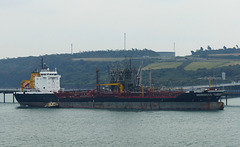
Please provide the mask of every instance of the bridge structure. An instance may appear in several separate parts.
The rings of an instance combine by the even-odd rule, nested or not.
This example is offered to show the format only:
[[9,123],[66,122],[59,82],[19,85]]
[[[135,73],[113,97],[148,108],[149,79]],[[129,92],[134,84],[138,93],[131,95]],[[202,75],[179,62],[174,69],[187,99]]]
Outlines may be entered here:
[[[7,102],[6,101],[6,94],[13,94],[16,92],[21,91],[18,89],[0,89],[0,93],[3,93],[3,103]],[[13,100],[12,98],[13,102],[14,104],[14,98],[15,100],[14,94],[13,96]]]

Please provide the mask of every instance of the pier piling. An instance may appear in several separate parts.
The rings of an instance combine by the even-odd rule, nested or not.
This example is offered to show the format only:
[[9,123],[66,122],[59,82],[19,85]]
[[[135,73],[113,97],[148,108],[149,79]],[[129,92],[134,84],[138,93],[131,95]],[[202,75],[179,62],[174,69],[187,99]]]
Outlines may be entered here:
[[4,104],[5,102],[5,92],[3,93],[4,95],[3,100],[4,98]]
[[[20,90],[16,89],[0,89],[0,93],[4,94],[3,95],[3,103],[6,103],[6,94],[13,94],[13,104],[15,102],[15,98],[14,94]],[[7,96],[7,98],[8,98],[8,97]]]
[[228,96],[226,94],[226,106],[227,104],[227,100]]
[[14,92],[13,94],[13,104],[14,102]]

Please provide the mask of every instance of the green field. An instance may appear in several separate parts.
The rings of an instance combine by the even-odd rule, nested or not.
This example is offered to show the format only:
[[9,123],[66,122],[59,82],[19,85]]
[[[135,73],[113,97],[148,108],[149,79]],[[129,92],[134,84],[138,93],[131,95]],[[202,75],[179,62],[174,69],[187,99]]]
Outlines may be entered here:
[[[195,71],[201,68],[209,69],[213,68],[217,68],[231,65],[235,65],[239,64],[240,66],[240,61],[236,60],[218,59],[207,59],[209,60],[198,61],[194,61],[188,65],[184,68],[185,70],[190,71],[190,70]],[[160,62],[152,63],[144,67],[143,70],[147,70],[150,68],[154,70],[157,69],[178,68],[176,67],[180,66],[183,62],[184,61],[178,61],[174,62]],[[75,61],[84,60],[82,61],[87,61],[104,62],[109,62],[122,61],[126,59],[124,58],[74,58],[71,60]],[[138,58],[134,58],[131,59],[140,59],[142,58]]]
[[143,68],[143,70],[148,70],[149,68],[154,69],[158,69],[171,68],[175,68],[181,65],[183,63],[181,62],[162,62],[158,63],[153,63],[148,65]]
[[113,62],[116,61],[121,61],[125,59],[126,58],[74,58],[71,60],[76,61],[82,60],[85,61],[96,61],[100,62],[109,61],[107,62],[111,61]]
[[225,60],[227,59],[223,60],[222,59],[220,60],[210,60],[198,62],[193,62],[184,68],[186,70],[192,70],[194,71],[201,68],[211,69],[212,68],[217,68],[231,65],[235,65],[240,64],[240,61],[236,60]]
[[[201,68],[209,69],[214,68],[218,68],[231,65],[235,65],[239,64],[240,66],[240,62],[239,60],[235,60],[219,59],[209,59],[211,60],[193,62],[188,65],[184,68],[185,70],[190,71],[190,70],[195,71]],[[153,63],[148,65],[143,68],[143,70],[148,70],[150,68],[154,70],[155,69],[163,69],[172,68],[176,68],[182,64],[184,62],[180,62],[181,61],[177,62],[163,62]]]
[[229,53],[227,54],[210,54],[207,56],[240,56],[240,53]]
[[[86,61],[90,61],[105,62],[109,62],[122,61],[126,59],[125,57],[114,58],[110,58],[109,57],[105,58],[72,58],[73,61],[80,61],[81,60]],[[136,59],[140,60],[149,59],[156,59],[156,57],[149,58],[135,57],[130,58],[132,59]],[[129,59],[128,57],[127,59]]]

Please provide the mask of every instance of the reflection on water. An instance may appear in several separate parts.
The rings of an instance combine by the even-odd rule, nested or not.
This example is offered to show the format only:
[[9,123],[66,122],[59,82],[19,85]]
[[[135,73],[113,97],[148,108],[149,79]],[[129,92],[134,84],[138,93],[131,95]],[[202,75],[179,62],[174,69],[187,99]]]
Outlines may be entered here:
[[[1,138],[0,146],[94,146],[92,147],[101,146],[135,146],[209,146],[239,146],[240,126],[239,124],[240,120],[240,98],[235,99],[229,99],[228,102],[229,106],[226,106],[224,110],[216,111],[138,111],[124,110],[74,109],[67,108],[63,109],[33,108],[20,108],[18,103],[6,103],[0,103],[0,140]],[[11,102],[12,98],[10,95],[9,98],[10,102]]]

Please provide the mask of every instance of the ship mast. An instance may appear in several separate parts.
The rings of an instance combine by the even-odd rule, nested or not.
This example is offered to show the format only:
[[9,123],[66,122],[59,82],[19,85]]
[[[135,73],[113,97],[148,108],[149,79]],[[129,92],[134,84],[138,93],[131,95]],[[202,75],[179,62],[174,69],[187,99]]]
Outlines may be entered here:
[[43,60],[43,56],[41,59],[41,69],[45,68],[42,66],[44,66],[43,63],[44,65]]
[[97,88],[96,86],[98,92],[99,90],[100,92],[99,79],[99,70],[100,69],[96,68],[96,82]]

